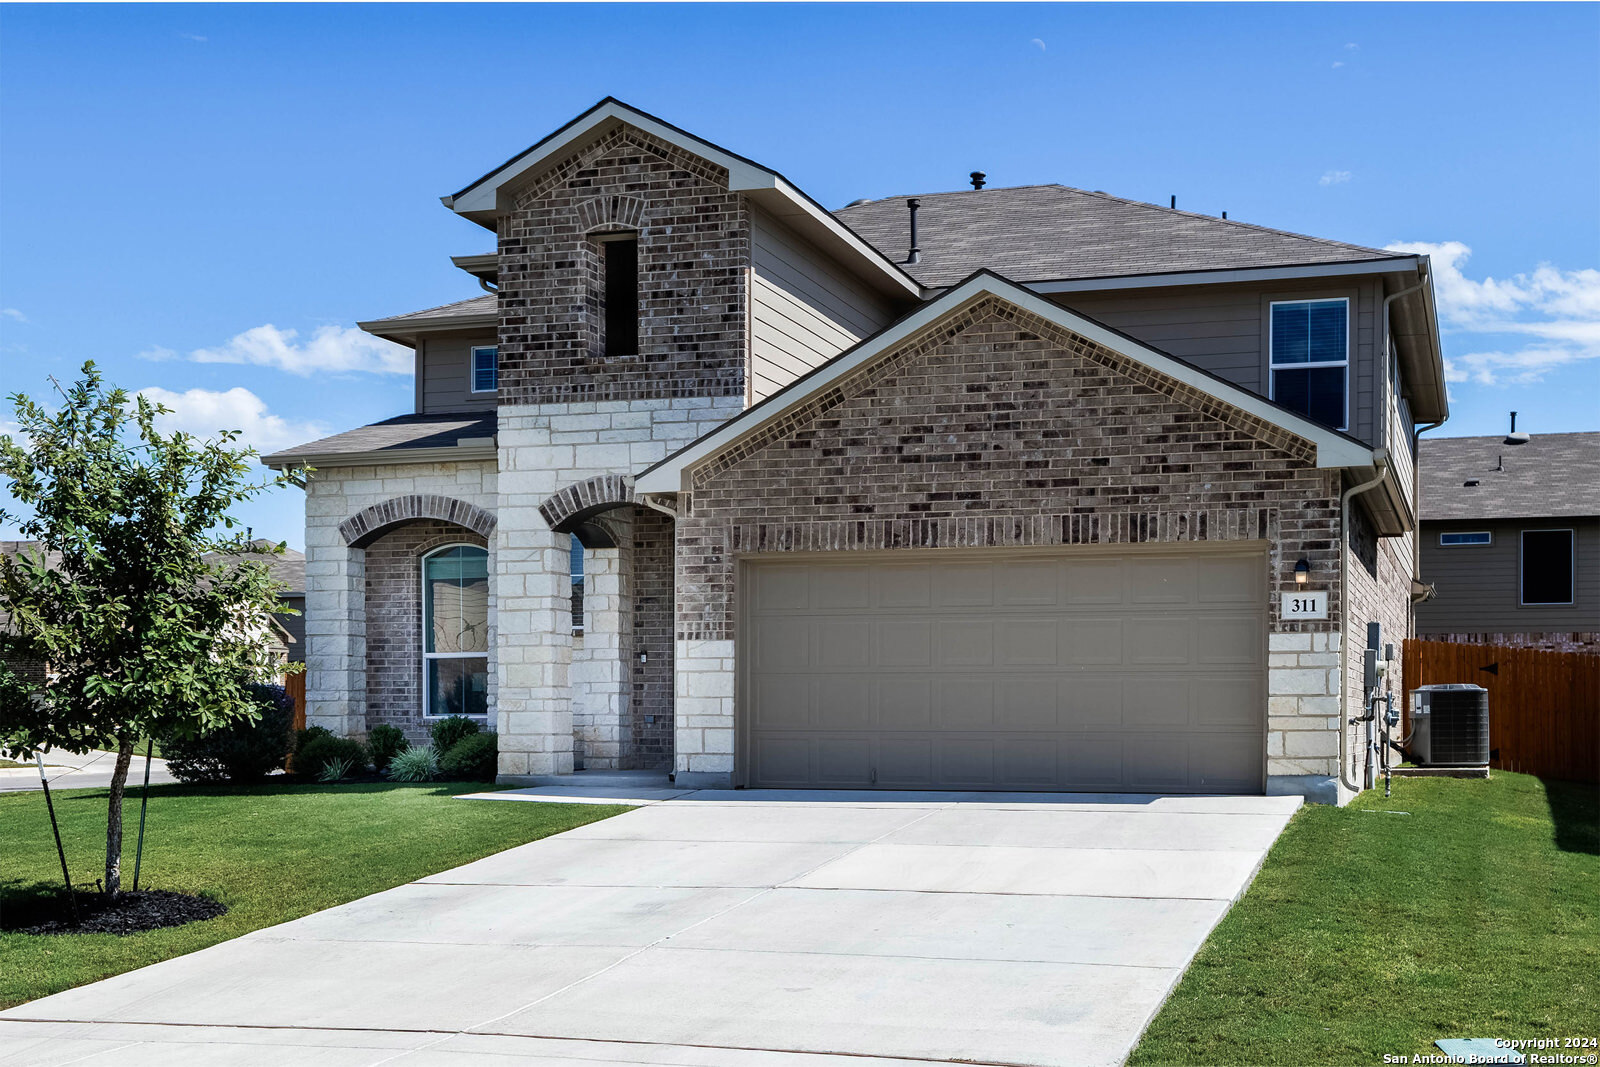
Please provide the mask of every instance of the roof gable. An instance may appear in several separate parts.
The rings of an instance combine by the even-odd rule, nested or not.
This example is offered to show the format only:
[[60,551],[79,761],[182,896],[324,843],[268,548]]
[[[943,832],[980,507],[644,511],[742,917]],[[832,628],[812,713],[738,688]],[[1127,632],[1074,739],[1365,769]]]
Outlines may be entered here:
[[744,193],[885,291],[905,297],[921,297],[921,287],[912,277],[778,173],[609,96],[561,128],[454,194],[441,198],[446,207],[492,230],[497,216],[505,208],[503,192],[592,139],[620,125],[631,126],[727,170],[730,191]]
[[[1026,282],[1220,270],[1254,269],[1386,260],[1410,264],[1416,257],[1201,215],[1056,184],[960,191],[917,196],[920,261],[905,268],[928,287],[952,285],[978,269],[988,269]],[[898,257],[909,247],[909,197],[900,196],[850,205],[834,214],[888,256]]]
[[991,272],[980,272],[760,403],[638,475],[635,488],[641,493],[671,493],[681,491],[687,471],[725,452],[736,460],[782,431],[780,424],[805,416],[809,409],[837,397],[846,378],[934,330],[942,337],[960,313],[987,299],[998,300],[1048,326],[1059,327],[1125,359],[1124,372],[1155,385],[1158,377],[1187,387],[1197,395],[1197,404],[1220,416],[1228,414],[1249,424],[1253,434],[1293,451],[1293,438],[1305,443],[1319,468],[1369,467],[1374,461],[1373,450],[1343,434],[1327,429],[1268,400],[1052,302]]

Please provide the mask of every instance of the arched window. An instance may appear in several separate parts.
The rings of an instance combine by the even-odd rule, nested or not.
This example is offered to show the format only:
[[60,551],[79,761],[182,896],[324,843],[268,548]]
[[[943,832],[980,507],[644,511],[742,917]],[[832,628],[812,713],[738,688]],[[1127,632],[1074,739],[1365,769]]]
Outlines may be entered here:
[[424,716],[487,715],[488,583],[486,549],[470,545],[452,545],[432,551],[422,558],[422,644],[423,710]]

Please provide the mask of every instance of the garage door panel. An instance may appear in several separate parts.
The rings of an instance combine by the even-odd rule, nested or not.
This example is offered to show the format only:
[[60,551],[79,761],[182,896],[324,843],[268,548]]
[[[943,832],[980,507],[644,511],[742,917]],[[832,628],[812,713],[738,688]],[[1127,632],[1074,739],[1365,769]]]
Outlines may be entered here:
[[936,566],[933,573],[934,607],[992,607],[994,602],[994,565],[990,562],[946,562]]
[[815,737],[814,752],[816,772],[816,783],[821,786],[844,787],[871,785],[872,741],[866,736],[832,735],[825,734]]
[[1066,666],[1089,666],[1120,665],[1124,659],[1124,620],[1113,616],[1082,618],[1070,617],[1064,619],[1060,628],[1062,640],[1058,662]]
[[1000,680],[996,689],[995,724],[998,729],[1008,731],[1018,730],[1027,731],[1054,732],[1060,727],[1060,698],[1057,679],[1053,676],[1031,677],[1006,677]]
[[1060,685],[1061,719],[1059,726],[1065,730],[1090,730],[1121,726],[1123,719],[1123,676],[1119,674],[1092,673],[1070,675],[1062,679]]
[[829,670],[870,667],[871,661],[871,625],[869,620],[847,618],[818,621],[813,624],[812,643],[816,650],[815,665],[818,670]]
[[1138,666],[1174,665],[1181,666],[1190,663],[1192,655],[1190,635],[1192,620],[1185,614],[1164,615],[1152,617],[1133,617],[1125,621],[1125,663]]
[[759,671],[804,669],[810,665],[810,623],[806,618],[775,616],[754,619],[753,636],[754,652],[753,667]]
[[873,681],[877,696],[877,726],[884,730],[931,730],[933,723],[932,680],[925,676],[899,675],[876,676]]
[[1060,625],[1056,619],[1030,617],[1017,619],[1004,618],[998,621],[996,651],[998,664],[1004,666],[1055,666],[1059,659]]
[[925,564],[906,565],[902,564],[886,564],[875,569],[875,589],[878,607],[896,609],[928,608],[932,606],[932,566]]
[[988,666],[994,662],[994,620],[987,618],[940,619],[936,624],[936,647],[935,666],[941,669],[982,666]]
[[757,680],[754,689],[753,725],[760,730],[803,730],[811,728],[811,679],[801,676],[780,675],[763,677]]
[[1191,621],[1195,663],[1202,665],[1258,665],[1262,657],[1262,641],[1259,620],[1254,616],[1209,614]]
[[1000,549],[954,557],[908,550],[891,558],[812,557],[748,563],[739,642],[743,766],[752,785],[797,787],[1198,792],[1260,792],[1264,765],[1266,568],[1262,555],[1064,549],[1054,552]]
[[875,622],[877,666],[891,668],[931,667],[933,663],[933,626],[930,622],[919,620],[886,619]]
[[934,684],[935,695],[933,725],[935,730],[986,730],[994,727],[994,681],[987,676],[969,677],[939,677]]

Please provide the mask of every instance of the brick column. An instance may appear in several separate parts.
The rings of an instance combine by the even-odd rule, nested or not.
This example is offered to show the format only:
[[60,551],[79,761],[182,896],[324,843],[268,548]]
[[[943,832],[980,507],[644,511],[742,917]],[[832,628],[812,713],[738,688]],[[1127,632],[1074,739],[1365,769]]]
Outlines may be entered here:
[[[306,556],[305,636],[307,643],[307,725],[323,726],[339,736],[363,735],[366,731],[365,551],[345,546],[334,530],[309,528]],[[325,544],[312,543],[312,533],[332,533]]]
[[496,626],[498,652],[496,700],[499,741],[499,773],[502,780],[571,773],[573,769],[573,737],[569,671],[572,652],[569,537],[545,527],[534,508],[520,509],[515,523],[502,516],[495,552]]

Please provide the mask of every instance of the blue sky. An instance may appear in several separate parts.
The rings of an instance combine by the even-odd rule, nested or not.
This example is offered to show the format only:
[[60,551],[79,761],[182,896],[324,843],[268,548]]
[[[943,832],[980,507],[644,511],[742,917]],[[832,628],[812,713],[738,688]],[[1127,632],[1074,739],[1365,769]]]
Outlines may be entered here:
[[[961,188],[968,170],[985,169],[993,186],[1055,181],[1185,208],[1366,245],[1423,245],[1435,255],[1454,412],[1445,434],[1497,433],[1513,407],[1532,433],[1600,428],[1600,7],[1592,4],[1068,5],[8,5],[0,6],[0,391],[40,394],[92,357],[123,387],[158,389],[187,429],[240,428],[266,450],[411,410],[410,361],[356,335],[352,322],[476,296],[476,283],[449,265],[448,255],[492,250],[491,234],[451,215],[437,201],[610,93],[781,171],[830,208],[864,197]],[[301,545],[300,495],[286,490],[239,512],[258,532]]]

